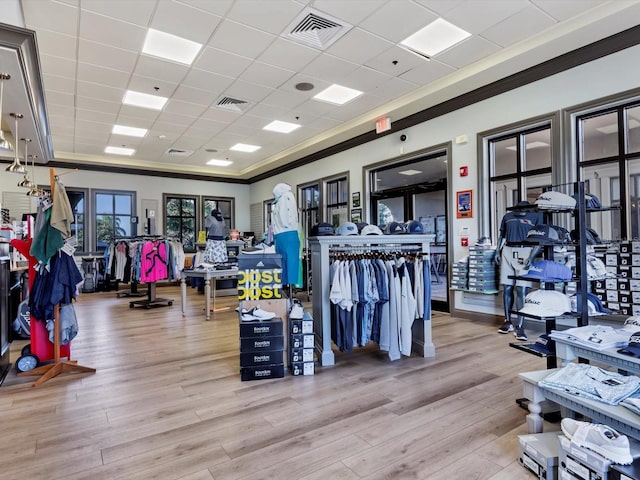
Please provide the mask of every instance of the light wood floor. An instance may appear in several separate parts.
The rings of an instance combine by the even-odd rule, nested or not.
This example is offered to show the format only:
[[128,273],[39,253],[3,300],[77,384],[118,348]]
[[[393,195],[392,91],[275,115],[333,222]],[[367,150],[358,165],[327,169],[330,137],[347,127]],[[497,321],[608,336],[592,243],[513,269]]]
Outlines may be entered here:
[[[391,363],[373,346],[348,355],[337,352],[335,367],[317,368],[315,376],[246,382],[239,380],[238,328],[234,297],[219,298],[216,306],[230,306],[227,311],[215,313],[210,322],[204,322],[203,297],[189,289],[187,317],[181,315],[178,287],[158,288],[159,296],[176,299],[172,307],[129,309],[129,298],[116,298],[115,292],[83,294],[75,306],[81,330],[72,345],[72,355],[80,364],[97,368],[96,374],[64,374],[34,389],[34,377],[16,377],[13,368],[0,390],[0,480],[153,479],[172,480],[311,479],[490,479],[514,480],[535,478],[517,463],[517,435],[525,434],[525,411],[514,403],[523,390],[517,372],[545,368],[545,361],[506,346],[514,337],[496,334],[496,326],[436,314],[432,326],[437,358],[425,359],[414,356]],[[12,343],[12,362],[18,357],[25,340]]]

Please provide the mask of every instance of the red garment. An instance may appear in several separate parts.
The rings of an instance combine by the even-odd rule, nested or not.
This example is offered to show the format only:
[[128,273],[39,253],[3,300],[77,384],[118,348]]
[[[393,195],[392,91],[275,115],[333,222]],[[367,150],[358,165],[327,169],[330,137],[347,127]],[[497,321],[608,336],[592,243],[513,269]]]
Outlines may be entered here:
[[149,241],[144,243],[141,250],[141,263],[140,282],[153,282],[168,278],[167,257],[167,251],[165,241]]

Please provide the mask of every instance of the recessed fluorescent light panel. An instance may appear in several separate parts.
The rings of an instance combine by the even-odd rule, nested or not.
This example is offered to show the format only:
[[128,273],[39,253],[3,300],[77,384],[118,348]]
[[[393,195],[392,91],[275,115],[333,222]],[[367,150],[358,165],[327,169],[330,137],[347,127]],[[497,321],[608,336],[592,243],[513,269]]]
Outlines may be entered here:
[[210,159],[212,160],[206,161],[207,165],[218,166],[225,167],[231,165],[233,162],[229,160]]
[[337,105],[342,105],[357,97],[363,93],[363,92],[353,89],[335,84],[333,84],[313,97],[313,99],[323,101]]
[[113,134],[129,136],[138,137],[144,137],[148,130],[143,128],[130,127],[121,125],[114,125],[112,131]]
[[289,133],[299,128],[302,125],[281,121],[276,120],[263,127],[263,131],[264,130],[272,131],[282,133]]
[[399,43],[410,50],[426,56],[431,57],[443,51],[460,42],[470,36],[470,33],[440,18],[434,21],[405,39]]
[[[540,141],[533,141],[535,142],[530,142],[526,143],[526,150],[531,149],[545,147],[549,147],[550,145],[549,143]],[[516,146],[510,146],[505,148],[506,149],[514,151],[518,151]]]
[[400,171],[397,173],[403,175],[407,176],[411,176],[416,175],[422,173],[422,171],[420,171],[413,169],[409,169],[404,171]]
[[248,144],[238,143],[231,147],[230,146],[230,150],[231,150],[250,153],[254,152],[261,148],[260,146],[250,145]]
[[169,98],[128,90],[127,90],[123,99],[123,103],[129,105],[156,110],[162,110]]
[[110,154],[123,155],[127,156],[131,156],[135,153],[135,149],[129,148],[119,147],[107,146],[104,151],[105,153]]
[[171,34],[149,28],[142,49],[142,53],[187,65],[191,65],[203,45]]

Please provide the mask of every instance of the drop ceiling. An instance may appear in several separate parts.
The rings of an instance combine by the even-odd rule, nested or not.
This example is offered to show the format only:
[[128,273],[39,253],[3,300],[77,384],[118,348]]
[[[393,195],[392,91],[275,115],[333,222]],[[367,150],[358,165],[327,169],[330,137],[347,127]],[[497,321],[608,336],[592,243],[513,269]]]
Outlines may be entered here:
[[[26,28],[35,31],[50,135],[55,161],[108,168],[130,168],[248,180],[374,129],[377,117],[389,116],[392,122],[527,68],[634,26],[640,15],[639,1],[543,0],[21,0]],[[427,60],[398,46],[403,39],[440,17],[472,34],[469,38]],[[140,53],[149,27],[203,44],[193,64],[189,66],[156,58]],[[289,36],[291,25],[301,14],[311,11],[344,25],[347,32],[325,47],[313,47],[296,41]],[[341,107],[312,99],[314,95],[334,83],[365,92]],[[170,98],[163,109],[158,111],[123,105],[122,100],[127,89]],[[262,129],[274,120],[296,123],[302,126],[288,135]],[[111,134],[114,124],[149,129],[143,138]],[[136,153],[130,157],[104,154],[105,146],[133,148]],[[238,142],[262,147],[254,153],[235,152],[229,149]],[[225,98],[243,101],[239,109],[219,108],[216,103]],[[206,165],[209,159],[231,160],[228,167]],[[314,88],[303,92],[294,86],[303,82],[312,84]],[[3,128],[7,126],[8,111],[5,107]]]

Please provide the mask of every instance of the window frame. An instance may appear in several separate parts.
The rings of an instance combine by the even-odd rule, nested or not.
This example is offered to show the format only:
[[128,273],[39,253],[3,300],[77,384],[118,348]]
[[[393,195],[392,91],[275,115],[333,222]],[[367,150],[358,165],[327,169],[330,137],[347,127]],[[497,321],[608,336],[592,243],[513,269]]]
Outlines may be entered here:
[[[101,189],[91,189],[91,226],[92,230],[91,235],[91,248],[96,252],[102,252],[103,250],[98,248],[98,215],[106,215],[102,213],[98,213],[97,204],[97,195],[125,196],[130,196],[131,218],[131,234],[127,237],[132,237],[137,235],[137,224],[133,220],[137,215],[137,192],[129,190]],[[119,214],[115,212],[115,204],[113,214],[106,214],[115,217]],[[109,242],[111,242],[120,237],[113,235]]]
[[[168,235],[168,231],[167,224],[168,226],[167,204],[169,200],[177,199],[184,200],[193,200],[194,204],[194,230],[193,234],[194,242],[193,248],[185,247],[182,236],[182,227],[180,230],[181,233],[180,238],[176,239],[182,243],[184,251],[191,254],[197,250],[198,233],[201,229],[202,222],[201,217],[201,203],[199,195],[176,194],[170,193],[163,193],[162,197],[163,219],[163,231],[166,237]],[[180,219],[184,218],[181,214]]]

